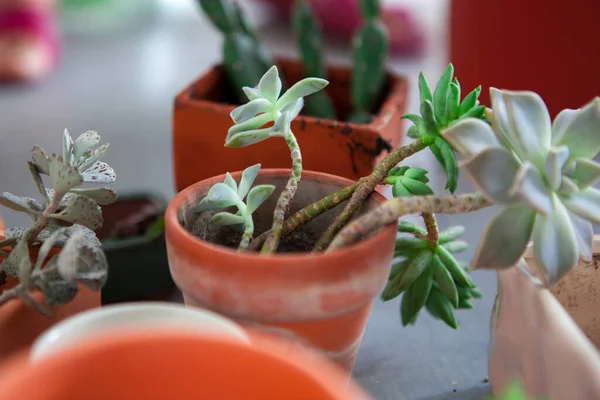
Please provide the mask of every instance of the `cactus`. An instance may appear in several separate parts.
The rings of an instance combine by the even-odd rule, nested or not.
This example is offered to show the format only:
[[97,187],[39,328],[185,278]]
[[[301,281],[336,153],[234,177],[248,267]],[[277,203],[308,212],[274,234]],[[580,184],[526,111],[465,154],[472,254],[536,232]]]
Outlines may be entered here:
[[[304,76],[312,76],[327,79],[322,52],[322,43],[320,29],[309,5],[306,0],[297,0],[293,10],[293,25],[294,31],[298,44],[300,50]],[[307,114],[311,116],[328,119],[336,120],[336,114],[331,99],[324,90],[316,93],[306,101]]]
[[245,102],[245,95],[241,87],[248,86],[252,87],[256,85],[262,76],[273,64],[272,58],[268,51],[259,41],[256,34],[252,30],[246,20],[240,7],[232,0],[199,0],[200,6],[216,28],[224,34],[223,53],[224,66],[231,83],[235,89],[237,99],[241,102]]
[[385,61],[389,48],[389,42],[387,29],[379,18],[379,0],[360,0],[362,13],[366,22],[354,38],[353,46],[354,50],[354,64],[352,80],[352,96],[354,111],[350,119],[354,123],[368,123],[371,119],[371,112],[380,98],[385,84]]

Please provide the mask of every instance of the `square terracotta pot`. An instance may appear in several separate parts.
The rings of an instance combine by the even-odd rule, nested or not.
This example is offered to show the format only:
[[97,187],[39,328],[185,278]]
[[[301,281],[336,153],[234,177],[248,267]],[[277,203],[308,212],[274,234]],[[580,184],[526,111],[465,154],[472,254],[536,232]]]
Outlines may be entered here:
[[[173,138],[175,181],[178,192],[199,181],[231,171],[243,170],[249,166],[260,162],[263,168],[289,168],[291,164],[289,151],[284,140],[271,139],[245,148],[230,149],[223,147],[227,131],[233,123],[229,114],[237,105],[229,99],[231,91],[223,69],[216,65],[179,94],[175,99],[173,122]],[[388,75],[384,94],[374,120],[368,124],[356,124],[322,119],[301,115],[293,121],[292,127],[302,151],[304,169],[331,174],[355,180],[371,173],[378,160],[385,156],[390,149],[398,147],[403,137],[401,117],[405,107],[407,83],[404,78]],[[328,70],[329,85],[327,91],[332,98],[338,115],[347,115],[351,110],[350,90],[351,68],[330,66]],[[301,65],[298,61],[278,60],[278,66],[288,82],[297,82],[303,78]]]

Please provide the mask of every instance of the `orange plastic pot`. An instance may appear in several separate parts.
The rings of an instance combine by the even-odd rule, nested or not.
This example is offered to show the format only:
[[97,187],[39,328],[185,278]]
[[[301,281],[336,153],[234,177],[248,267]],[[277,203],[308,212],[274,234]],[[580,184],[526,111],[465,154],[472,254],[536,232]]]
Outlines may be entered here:
[[[267,336],[285,336],[320,352],[338,363],[350,372],[353,366],[374,298],[383,288],[389,276],[397,228],[392,225],[355,245],[328,253],[292,252],[266,256],[251,252],[238,252],[234,249],[205,241],[186,230],[180,221],[181,216],[193,214],[193,207],[203,198],[214,183],[223,181],[224,174],[192,185],[175,196],[168,207],[165,216],[165,226],[170,270],[176,284],[183,293],[186,304],[210,309],[235,320],[245,326],[260,330]],[[349,179],[305,170],[290,212],[295,211],[352,183]],[[290,174],[290,170],[273,169],[260,171],[255,184],[272,184],[276,186],[275,192],[253,215],[258,234],[269,227],[275,203]],[[304,226],[299,232],[322,232],[342,210],[341,205]],[[366,204],[366,208],[373,208],[386,199],[375,192]],[[238,182],[242,172],[237,172],[232,175]]]
[[597,96],[600,85],[600,52],[596,51],[598,34],[597,28],[600,23],[600,2],[596,0],[574,0],[569,2],[541,0],[505,0],[501,1],[453,0],[451,5],[450,42],[450,60],[454,65],[462,87],[470,89],[482,84],[482,102],[489,105],[489,86],[512,90],[533,90],[541,95],[553,116],[565,108],[579,108]]
[[[233,149],[224,147],[226,133],[233,123],[229,115],[236,106],[230,98],[230,87],[223,69],[216,65],[179,94],[175,99],[173,122],[173,139],[175,182],[178,191],[197,182],[220,174],[224,171],[237,171],[260,162],[264,168],[290,168],[289,151],[284,140],[267,140],[249,147]],[[362,125],[314,118],[301,115],[292,122],[292,129],[302,150],[303,160],[305,169],[356,179],[371,173],[378,159],[385,155],[389,149],[398,147],[403,137],[401,116],[405,108],[407,83],[403,78],[388,75],[385,94],[372,123]],[[326,90],[331,97],[339,115],[345,115],[351,110],[350,95],[351,69],[339,67],[328,67],[329,85]],[[289,83],[304,79],[299,61],[279,60],[278,65]]]
[[[80,284],[78,295],[70,303],[52,308],[47,305],[43,295],[40,291],[30,292],[31,295],[47,309],[51,310],[53,317],[47,317],[20,299],[14,299],[0,306],[0,360],[4,360],[8,356],[29,347],[40,334],[58,322],[77,313],[96,307],[100,307],[101,303],[100,291],[95,292]],[[15,279],[9,277],[6,282],[0,288],[0,292],[15,286],[19,282]],[[30,253],[33,260],[37,255],[37,250],[33,249]],[[0,229],[0,239],[4,238],[4,232]],[[58,253],[61,249],[55,249],[49,254]]]
[[120,335],[109,335],[71,347],[53,356],[32,364],[23,356],[10,360],[0,372],[0,400],[18,399],[55,400],[77,398],[90,400],[175,399],[233,399],[256,400],[275,399],[298,400],[366,400],[371,398],[349,381],[340,370],[323,359],[304,352],[286,350],[274,343],[257,346],[188,333],[164,332],[140,333],[136,331]]

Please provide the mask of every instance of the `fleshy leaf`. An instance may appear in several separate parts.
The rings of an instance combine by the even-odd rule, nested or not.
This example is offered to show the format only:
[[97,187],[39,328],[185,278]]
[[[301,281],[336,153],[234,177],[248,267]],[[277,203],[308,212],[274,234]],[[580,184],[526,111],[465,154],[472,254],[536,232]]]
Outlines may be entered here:
[[244,199],[248,193],[254,182],[260,170],[261,165],[260,163],[249,167],[244,170],[240,181],[239,188],[237,193],[240,199]]
[[454,70],[452,64],[449,64],[444,71],[437,84],[433,96],[433,102],[436,122],[441,126],[445,126],[447,122],[445,114],[446,104],[447,95],[449,86],[453,76]]
[[569,155],[569,151],[566,146],[562,146],[557,148],[551,148],[548,154],[544,167],[544,172],[552,190],[556,190],[560,187],[562,180],[563,168],[567,160]]
[[446,268],[439,258],[438,254],[434,254],[432,261],[431,268],[433,269],[435,280],[440,289],[448,299],[455,307],[458,306],[458,302],[459,298],[457,288],[453,278],[449,271]]
[[229,128],[226,138],[226,142],[230,140],[232,137],[241,132],[256,130],[262,127],[266,124],[273,121],[273,115],[270,113],[265,113],[251,118],[243,122],[234,125]]
[[481,86],[479,86],[479,87],[475,89],[466,96],[465,97],[462,102],[459,108],[459,115],[462,116],[464,115],[476,106],[477,102],[477,99],[481,91]]
[[592,224],[588,221],[578,216],[571,212],[569,212],[569,216],[572,222],[572,224],[579,247],[579,253],[581,257],[584,261],[592,261],[593,253],[593,241],[594,233]]
[[29,161],[28,162],[28,167],[33,180],[39,193],[43,196],[45,200],[48,200],[47,194],[45,189],[44,184],[40,175],[37,168],[33,162]]
[[537,214],[533,235],[534,243],[534,253],[548,283],[555,283],[571,269],[577,264],[579,258],[578,243],[567,210],[557,197],[554,197],[554,212],[548,215]]
[[65,129],[63,133],[63,160],[69,164],[71,164],[73,157],[72,158],[73,152],[73,142],[69,134],[67,129]]
[[490,88],[490,98],[492,105],[492,110],[486,113],[488,121],[490,122],[499,140],[514,151],[521,156],[524,154],[519,141],[516,140],[511,133],[511,129],[509,121],[509,117],[507,107],[503,96],[503,92],[495,88]]
[[594,184],[600,177],[600,164],[597,163],[591,160],[583,159],[578,159],[573,161],[574,169],[572,173],[567,175],[574,180],[579,187],[583,189],[588,187]]
[[268,100],[272,103],[276,102],[281,90],[282,85],[281,81],[279,77],[277,66],[273,66],[263,75],[258,84],[258,89],[262,96]]
[[76,163],[78,167],[79,172],[81,173],[87,170],[99,161],[106,152],[110,144],[107,143],[93,150],[87,151],[89,152],[84,153],[80,159],[76,159]]
[[562,198],[564,205],[572,212],[586,219],[600,224],[600,190],[590,187],[578,193],[567,196]]
[[438,136],[440,133],[437,122],[435,120],[433,104],[428,101],[426,101],[420,105],[420,110],[423,120],[423,126],[428,135]]
[[11,209],[16,211],[23,212],[33,215],[39,215],[43,209],[41,204],[36,200],[32,198],[26,197],[19,197],[5,191],[0,197],[0,204]]
[[19,241],[2,264],[3,271],[7,274],[14,277],[18,277],[21,265],[25,262],[30,264],[30,261],[28,249],[27,242],[20,239]]
[[580,189],[578,185],[571,179],[569,177],[563,176],[562,178],[561,185],[558,191],[560,195],[567,196],[579,193]]
[[258,89],[254,87],[243,87],[242,89],[246,95],[249,100],[250,101],[254,100],[254,99],[262,97]]
[[393,280],[389,282],[383,293],[383,297],[386,299],[390,299],[396,297],[403,292],[419,278],[432,261],[432,253],[430,249],[426,249],[421,251],[418,255],[414,257],[406,269],[401,273],[396,276]]
[[250,190],[247,200],[247,210],[248,214],[252,214],[267,198],[271,195],[275,188],[275,186],[271,185],[258,185]]
[[439,243],[442,244],[450,242],[456,239],[460,236],[465,232],[465,227],[463,226],[454,226],[440,232],[439,237]]
[[558,114],[554,120],[552,128],[552,142],[553,146],[557,146],[563,138],[566,132],[567,128],[575,118],[581,110],[565,109]]
[[520,167],[519,163],[512,153],[505,149],[501,148],[491,148],[482,152],[472,159],[462,165],[468,172],[477,187],[482,193],[485,196],[496,204],[505,205],[515,203],[515,198],[508,193],[512,186],[517,173]]
[[458,329],[458,325],[454,313],[452,304],[435,284],[430,291],[430,295],[426,303],[426,307],[428,311],[433,317],[441,320],[454,329]]
[[600,151],[600,96],[596,99],[584,107],[572,117],[571,121],[564,126],[564,132],[558,144],[567,146],[570,151],[570,159],[578,158],[593,159]]
[[283,112],[280,117],[276,121],[271,129],[270,136],[278,136],[283,137],[286,133],[290,131],[291,117],[290,112]]
[[48,255],[51,250],[56,243],[59,238],[63,235],[62,229],[58,229],[52,233],[42,244],[39,249],[37,258],[36,263],[34,269],[38,270],[42,268],[43,263],[45,262]]
[[246,223],[245,222],[245,218],[241,216],[236,215],[226,212],[221,212],[214,215],[211,220],[217,225],[222,226],[242,224]]
[[112,189],[106,188],[92,188],[88,189],[72,189],[70,193],[77,195],[81,195],[85,196],[89,198],[99,205],[104,206],[113,203],[117,198],[116,194]]
[[446,141],[457,151],[466,158],[471,158],[483,151],[495,147],[502,147],[489,124],[479,119],[465,119],[440,133]]
[[77,283],[64,281],[65,280],[57,280],[41,281],[36,283],[44,295],[46,304],[50,307],[55,307],[61,305],[67,304],[75,298],[79,290]]
[[546,185],[539,171],[534,165],[527,161],[522,165],[515,178],[514,183],[509,190],[509,195],[514,196],[520,199],[540,213],[547,214],[552,213],[552,194]]
[[232,190],[229,186],[223,183],[216,183],[209,191],[206,197],[201,201],[196,209],[197,212],[206,211],[212,209],[220,209],[232,206],[238,203],[241,199],[236,192]]
[[81,184],[84,179],[82,175],[80,175],[76,168],[68,164],[60,157],[53,155],[48,158],[50,180],[52,184],[52,188],[58,193],[65,193],[69,190]]
[[108,265],[106,258],[100,246],[90,246],[83,231],[76,231],[69,239],[60,253],[57,260],[57,267],[61,277],[67,281],[78,281],[84,284],[92,290],[99,290],[105,284],[107,279]]
[[478,250],[471,265],[473,269],[481,268],[484,269],[504,269],[513,266],[523,254],[532,234],[536,215],[535,211],[524,205],[517,205],[503,208],[499,214],[492,218],[486,227],[479,244]]
[[454,152],[449,144],[445,140],[440,137],[435,139],[435,143],[440,151],[440,154],[444,162],[443,167],[447,177],[447,182],[445,188],[452,193],[454,193],[457,187],[458,181],[458,166]]
[[273,108],[273,104],[268,100],[264,98],[258,98],[253,100],[234,109],[230,114],[230,116],[234,123],[238,124],[246,121],[260,113],[264,113],[269,111]]
[[305,97],[323,89],[330,83],[327,80],[319,78],[305,78],[295,84],[282,95],[279,99],[276,104],[276,109],[281,109],[300,98]]
[[83,157],[88,153],[91,153],[92,148],[98,144],[100,140],[100,136],[97,132],[89,130],[85,132],[78,137],[75,141],[73,146],[73,150],[74,160],[76,161]]
[[81,173],[81,178],[82,176],[84,182],[99,183],[111,183],[116,180],[116,176],[113,169],[105,163],[98,161],[90,168]]
[[224,181],[224,183],[237,193],[238,190],[237,185],[235,181],[229,172],[227,172]]
[[299,114],[302,109],[304,105],[304,98],[301,98],[291,103],[284,107],[281,111],[283,113],[289,113],[289,117],[290,121],[294,120]]
[[432,102],[433,100],[432,94],[427,81],[423,73],[424,72],[420,72],[419,77],[419,87],[420,99],[420,103],[423,103],[424,101],[428,101]]
[[460,90],[458,86],[454,83],[450,83],[448,94],[446,102],[447,104],[446,108],[447,112],[447,120],[449,121],[456,120],[459,116],[459,112]]
[[35,145],[32,149],[32,160],[39,172],[46,175],[49,175],[49,168],[47,156],[43,149]]
[[271,136],[272,130],[271,128],[265,128],[261,129],[251,130],[245,132],[237,133],[227,138],[225,145],[225,147],[232,148],[239,148],[255,144],[267,139]]
[[95,230],[102,226],[103,219],[100,207],[92,200],[84,196],[77,195],[71,199],[63,210],[55,214],[51,214],[51,218],[53,218],[69,222],[75,224],[83,225],[91,230]]

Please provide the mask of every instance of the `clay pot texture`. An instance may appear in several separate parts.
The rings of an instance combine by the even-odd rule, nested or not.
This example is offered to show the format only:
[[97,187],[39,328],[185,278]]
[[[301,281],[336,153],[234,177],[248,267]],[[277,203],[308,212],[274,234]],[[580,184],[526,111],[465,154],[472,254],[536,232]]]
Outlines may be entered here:
[[532,90],[541,95],[553,117],[566,108],[577,109],[597,96],[600,85],[600,52],[591,50],[597,48],[597,28],[600,23],[600,3],[596,0],[576,0],[568,2],[541,0],[514,0],[492,1],[470,0],[452,0],[450,14],[450,58],[462,87],[469,90],[481,84],[483,89],[480,101],[489,106],[489,86],[510,90]]
[[[226,133],[233,123],[229,115],[236,106],[234,100],[230,100],[232,90],[221,67],[216,65],[179,94],[175,99],[173,122],[173,138],[175,183],[178,191],[199,181],[221,174],[225,171],[237,171],[260,162],[264,168],[290,168],[289,150],[284,140],[272,139],[247,147],[231,149],[224,147]],[[305,169],[356,179],[370,174],[377,162],[391,149],[399,146],[403,137],[401,117],[405,107],[407,82],[402,78],[388,74],[383,99],[375,113],[377,117],[369,124],[358,124],[320,119],[300,115],[293,121],[291,126],[301,148]],[[333,100],[338,115],[346,115],[351,111],[350,94],[351,69],[333,66],[328,68],[329,85],[326,90]],[[278,66],[289,85],[304,78],[299,61],[278,60]]]
[[541,281],[529,273],[526,263],[522,261],[516,267],[498,272],[498,293],[492,314],[490,329],[489,370],[490,384],[493,392],[498,395],[505,387],[516,379],[520,380],[530,398],[554,400],[587,400],[600,398],[600,356],[594,346],[559,302],[553,293],[544,286]]
[[[0,355],[0,362],[10,355],[29,347],[40,334],[58,322],[75,314],[101,305],[101,298],[100,291],[95,292],[80,284],[78,293],[71,303],[51,308],[45,303],[43,294],[39,291],[30,292],[35,299],[52,312],[52,318],[43,315],[31,306],[20,299],[13,299],[0,307]],[[19,281],[9,277],[4,285],[0,286],[0,292],[15,286]],[[33,249],[30,253],[33,260],[37,255],[37,250]],[[4,231],[0,230],[0,239],[4,238]],[[58,253],[61,249],[55,249],[49,254]]]
[[[294,339],[306,346],[316,349],[351,372],[374,299],[384,287],[389,275],[396,235],[395,223],[355,245],[328,253],[290,252],[267,256],[252,252],[242,252],[203,240],[184,228],[182,218],[188,221],[193,220],[193,208],[206,194],[213,184],[225,180],[222,175],[195,184],[176,195],[168,207],[165,217],[168,256],[172,277],[183,293],[186,304],[210,309],[233,319],[245,326]],[[352,183],[350,180],[321,173],[305,171],[288,215]],[[253,215],[256,227],[255,236],[270,227],[273,209],[280,192],[288,178],[290,170],[260,170],[255,185],[270,183],[276,186],[274,193]],[[307,235],[317,237],[343,209],[343,204],[310,222],[296,233],[300,238]],[[364,207],[372,208],[386,199],[375,192]],[[233,174],[234,179],[239,182],[241,171]]]
[[369,396],[352,383],[348,384],[347,379],[340,370],[323,359],[314,355],[282,348],[274,343],[264,343],[259,346],[190,333],[172,331],[144,333],[135,330],[127,334],[109,335],[68,348],[55,355],[31,364],[25,356],[14,358],[0,371],[0,400],[26,399],[47,400],[81,398],[92,400],[110,399],[117,400],[143,399],[147,400],[178,399],[202,400],[207,399],[237,399],[254,400],[275,399],[298,400],[368,400]]

